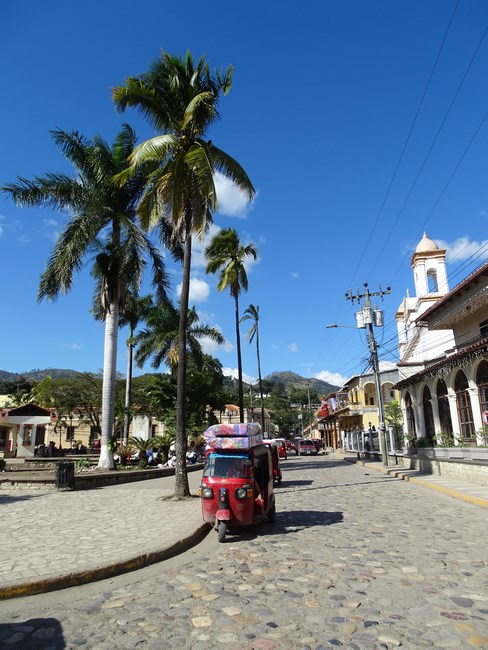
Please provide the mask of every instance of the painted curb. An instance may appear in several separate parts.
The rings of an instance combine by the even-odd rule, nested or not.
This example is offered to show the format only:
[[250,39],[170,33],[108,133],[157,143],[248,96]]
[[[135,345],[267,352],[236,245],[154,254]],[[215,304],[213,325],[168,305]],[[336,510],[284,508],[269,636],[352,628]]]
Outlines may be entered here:
[[39,580],[32,581],[21,584],[9,585],[0,588],[0,601],[4,600],[50,592],[102,580],[143,568],[178,555],[190,549],[202,540],[212,528],[204,522],[200,527],[186,537],[162,549],[147,552],[129,559],[120,561],[107,566],[90,569],[75,573]]

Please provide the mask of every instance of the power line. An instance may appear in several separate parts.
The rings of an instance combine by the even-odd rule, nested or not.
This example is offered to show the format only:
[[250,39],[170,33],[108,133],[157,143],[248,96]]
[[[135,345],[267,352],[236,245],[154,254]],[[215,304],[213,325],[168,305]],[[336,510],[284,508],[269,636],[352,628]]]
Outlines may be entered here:
[[375,231],[384,208],[404,156],[416,123],[429,88],[446,41],[459,4],[459,0],[457,1],[446,29],[440,46],[425,87],[407,136],[384,197],[381,206],[369,235],[368,239],[364,247],[355,269],[353,275],[350,285],[353,283],[359,268],[364,258]]
[[[371,275],[383,253],[414,189],[441,132],[467,76],[481,46],[485,38],[488,28],[485,28],[479,42],[447,110],[430,146],[417,174],[410,188],[399,212],[390,229],[385,241],[376,258],[376,260],[370,272]],[[457,164],[429,215],[424,224],[425,225],[438,204],[465,156],[487,117],[488,113],[486,113]]]

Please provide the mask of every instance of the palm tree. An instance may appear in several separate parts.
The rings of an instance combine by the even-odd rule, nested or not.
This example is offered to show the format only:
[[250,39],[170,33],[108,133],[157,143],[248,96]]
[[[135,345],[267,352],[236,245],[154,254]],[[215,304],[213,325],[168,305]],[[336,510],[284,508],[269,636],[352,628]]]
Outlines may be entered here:
[[91,142],[76,132],[68,133],[60,130],[52,131],[53,138],[69,162],[75,167],[76,175],[50,174],[30,180],[23,178],[2,188],[18,205],[37,206],[51,206],[61,210],[68,210],[73,214],[56,243],[40,281],[37,300],[54,300],[71,289],[74,274],[83,268],[87,257],[95,256],[93,271],[96,281],[94,304],[102,311],[105,323],[102,405],[102,435],[99,468],[113,469],[113,455],[109,448],[109,441],[113,432],[116,377],[116,363],[119,310],[123,304],[125,289],[131,287],[136,291],[140,285],[147,255],[151,258],[154,285],[160,298],[165,297],[167,284],[162,256],[136,223],[136,207],[144,189],[145,178],[142,173],[134,173],[123,187],[115,184],[112,178],[126,167],[128,158],[136,142],[136,137],[129,125],[124,125],[111,147],[97,135]]
[[[137,365],[141,368],[149,358],[154,357],[151,366],[156,369],[164,362],[171,368],[178,368],[179,329],[180,311],[174,307],[170,301],[165,300],[148,311],[146,315],[146,327],[136,336],[137,350],[135,356]],[[218,344],[223,344],[225,340],[218,328],[199,324],[199,317],[194,307],[188,310],[186,338],[187,352],[191,354],[197,363],[203,361],[203,353],[199,338],[205,337]]]
[[238,359],[238,381],[239,399],[240,421],[244,423],[244,407],[241,352],[239,322],[239,296],[242,290],[247,291],[248,283],[245,262],[246,258],[257,259],[257,250],[253,243],[244,246],[240,241],[236,230],[227,228],[216,234],[205,251],[205,257],[207,261],[206,272],[214,274],[219,271],[219,281],[216,288],[220,291],[224,291],[228,287],[235,302],[236,336],[236,343]]
[[246,336],[250,344],[256,338],[257,363],[258,369],[258,378],[260,394],[261,414],[261,422],[264,435],[265,431],[265,422],[264,403],[262,383],[260,358],[259,339],[259,306],[255,306],[251,303],[244,313],[245,314],[241,319],[240,323],[250,319],[254,322],[253,323]]
[[229,155],[215,146],[207,137],[208,128],[219,118],[218,103],[221,95],[230,92],[233,68],[211,72],[204,56],[195,63],[189,51],[184,59],[163,52],[146,73],[126,80],[125,84],[113,89],[113,98],[117,109],[123,111],[128,107],[134,107],[149,121],[159,134],[138,146],[130,158],[130,167],[118,178],[122,183],[141,168],[147,173],[146,189],[138,207],[140,218],[146,227],[166,221],[172,224],[174,241],[183,244],[184,249],[178,344],[176,431],[175,496],[179,498],[190,495],[186,468],[187,439],[185,423],[186,339],[189,298],[192,234],[203,237],[212,221],[212,213],[219,209],[213,175],[219,172],[231,179],[240,190],[252,201],[255,191],[244,169]]
[[129,326],[129,335],[126,341],[128,351],[126,379],[124,424],[122,440],[122,445],[127,446],[130,419],[131,396],[132,384],[133,352],[136,341],[134,333],[140,321],[145,317],[152,305],[152,300],[151,296],[140,297],[136,294],[131,292],[127,295],[120,317],[119,327]]

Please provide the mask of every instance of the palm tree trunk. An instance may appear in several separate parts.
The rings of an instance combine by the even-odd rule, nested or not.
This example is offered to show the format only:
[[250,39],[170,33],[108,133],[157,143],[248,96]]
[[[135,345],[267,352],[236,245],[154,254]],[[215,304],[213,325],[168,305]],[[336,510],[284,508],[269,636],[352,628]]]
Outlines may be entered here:
[[235,299],[236,332],[237,357],[238,359],[238,382],[239,404],[240,422],[244,422],[244,409],[243,386],[242,368],[241,349],[240,337],[239,318],[239,308],[238,297],[236,294]]
[[268,437],[265,430],[265,420],[264,403],[262,385],[261,369],[260,360],[259,337],[259,333],[257,323],[256,324],[256,343],[257,357],[258,373],[259,389],[260,393],[261,415],[262,432],[264,437]]
[[183,266],[182,288],[181,292],[178,349],[177,388],[176,423],[176,432],[175,449],[176,453],[175,464],[175,494],[176,498],[182,498],[190,495],[188,479],[186,468],[186,460],[187,442],[185,422],[186,384],[186,337],[189,295],[191,259],[191,230],[189,222],[186,227]]
[[133,356],[133,332],[131,327],[130,329],[128,343],[128,354],[126,380],[124,425],[122,445],[127,447],[130,420],[129,415],[129,411],[131,399],[132,370]]
[[118,299],[111,306],[106,315],[105,324],[104,357],[102,402],[102,419],[101,446],[100,457],[98,467],[104,469],[114,469],[113,455],[109,448],[109,441],[113,433],[116,380],[116,366],[119,312]]

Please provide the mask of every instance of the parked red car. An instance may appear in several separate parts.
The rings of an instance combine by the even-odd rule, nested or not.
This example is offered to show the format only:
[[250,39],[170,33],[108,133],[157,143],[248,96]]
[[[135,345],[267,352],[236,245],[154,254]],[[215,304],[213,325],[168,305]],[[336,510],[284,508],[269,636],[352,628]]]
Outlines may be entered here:
[[314,440],[308,439],[302,439],[298,441],[297,451],[297,455],[317,455],[318,453],[316,446],[313,441]]

